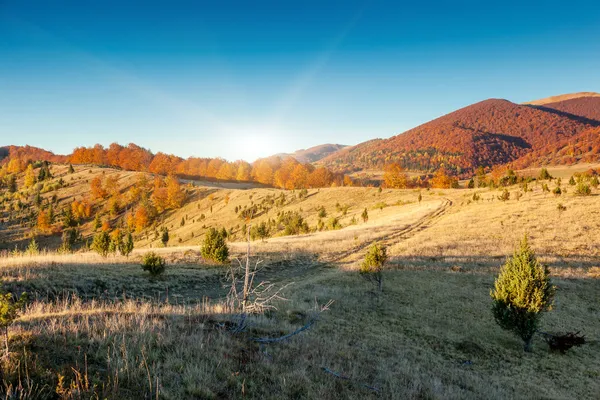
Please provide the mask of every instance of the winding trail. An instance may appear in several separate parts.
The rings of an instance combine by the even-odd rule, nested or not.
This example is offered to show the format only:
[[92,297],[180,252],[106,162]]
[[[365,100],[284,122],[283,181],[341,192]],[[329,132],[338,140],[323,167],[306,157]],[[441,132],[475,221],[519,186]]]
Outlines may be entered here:
[[390,246],[397,243],[400,239],[407,239],[428,228],[435,223],[446,213],[453,203],[450,199],[444,198],[442,203],[439,207],[425,215],[415,222],[411,224],[403,226],[389,234],[377,238],[373,241],[363,243],[348,250],[334,255],[328,262],[339,262],[356,253],[364,250],[368,247],[375,241],[379,241],[385,245]]

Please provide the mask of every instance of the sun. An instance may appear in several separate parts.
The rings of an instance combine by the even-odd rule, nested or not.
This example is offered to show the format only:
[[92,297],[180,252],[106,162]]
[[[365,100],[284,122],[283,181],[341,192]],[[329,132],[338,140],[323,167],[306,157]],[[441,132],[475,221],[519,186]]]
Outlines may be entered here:
[[232,138],[232,147],[231,152],[235,155],[235,159],[242,159],[251,162],[259,158],[267,157],[276,154],[280,148],[280,139],[272,132],[262,129],[245,128],[237,132]]

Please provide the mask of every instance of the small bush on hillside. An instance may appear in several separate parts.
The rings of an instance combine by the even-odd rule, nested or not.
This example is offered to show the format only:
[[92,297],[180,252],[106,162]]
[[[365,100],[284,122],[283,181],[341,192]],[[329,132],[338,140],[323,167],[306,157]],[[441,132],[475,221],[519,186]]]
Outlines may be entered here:
[[169,232],[167,228],[165,227],[162,229],[161,240],[163,247],[167,247],[167,245],[169,241]]
[[501,328],[514,332],[524,341],[524,351],[531,351],[533,337],[538,328],[542,313],[551,309],[554,293],[554,288],[550,281],[548,268],[540,263],[528,243],[527,236],[521,242],[519,247],[514,253],[511,259],[507,260],[495,281],[494,289],[490,292],[493,302],[492,310],[495,319]]
[[326,209],[322,206],[322,208],[321,206],[318,212],[318,217],[321,218],[325,218],[327,215]]
[[39,253],[39,247],[35,239],[36,238],[32,238],[25,252],[26,254],[31,255],[38,255]]
[[577,185],[575,192],[576,195],[583,196],[587,196],[591,195],[591,190],[590,186],[582,181],[579,181]]
[[510,192],[506,189],[505,188],[500,196],[498,196],[498,198],[499,200],[504,201],[508,201],[510,198]]
[[382,274],[383,268],[388,257],[386,247],[378,243],[373,243],[370,247],[361,265],[359,271],[362,276],[376,284],[378,290],[382,292],[382,282],[383,278]]
[[142,266],[141,264],[143,270],[149,272],[152,277],[156,277],[160,275],[165,271],[165,267],[166,263],[164,259],[153,252],[149,252],[144,255],[142,261]]
[[362,218],[364,223],[368,222],[369,217],[367,208],[365,208],[361,215],[361,219]]
[[252,226],[250,231],[250,235],[252,240],[260,239],[264,241],[266,239],[270,236],[270,229],[269,225],[265,222],[261,222],[260,224]]
[[228,260],[229,250],[225,241],[225,238],[220,231],[214,228],[210,228],[205,237],[203,244],[201,248],[201,253],[204,258],[215,261],[215,262],[224,263]]
[[562,194],[562,190],[561,190],[560,186],[558,186],[553,190],[553,194],[556,196],[560,196]]
[[557,210],[560,212],[565,211],[567,209],[566,206],[565,206],[561,203],[560,202],[557,206]]
[[298,212],[294,211],[290,211],[288,212],[284,212],[280,214],[277,223],[282,226],[284,231],[284,235],[297,235],[309,232],[309,227],[304,219]]
[[327,226],[328,230],[337,230],[342,228],[338,218],[333,216],[331,217],[330,217],[327,223]]
[[542,168],[540,172],[540,174],[538,178],[540,180],[549,180],[554,178],[550,175],[550,174],[546,168]]
[[573,176],[571,176],[568,183],[570,183],[568,184],[572,186],[576,185],[576,182]]

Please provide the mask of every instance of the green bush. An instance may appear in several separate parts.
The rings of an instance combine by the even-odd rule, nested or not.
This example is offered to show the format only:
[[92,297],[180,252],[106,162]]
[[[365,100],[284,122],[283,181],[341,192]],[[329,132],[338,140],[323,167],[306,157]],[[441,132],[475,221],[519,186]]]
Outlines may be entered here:
[[506,189],[505,188],[500,196],[498,196],[498,199],[502,201],[506,201],[510,199],[510,192]]
[[540,174],[538,178],[540,180],[549,180],[554,178],[551,176],[546,168],[542,168],[540,172]]
[[119,245],[119,252],[123,255],[127,257],[130,255],[134,248],[134,241],[131,232],[128,232],[128,233],[125,240],[121,241]]
[[142,260],[142,269],[150,273],[152,277],[156,277],[162,274],[165,270],[165,266],[166,264],[164,259],[153,252],[145,253]]
[[575,194],[581,196],[587,196],[591,195],[591,190],[590,186],[582,181],[581,181],[577,183],[577,188],[576,186]]
[[220,231],[214,228],[210,228],[205,237],[203,244],[201,248],[201,252],[202,256],[206,259],[215,261],[221,263],[225,263],[228,259],[229,254],[229,250],[225,241],[225,238]]
[[340,223],[338,218],[331,216],[327,222],[327,229],[330,230],[337,230],[342,228],[342,226]]
[[539,263],[528,243],[526,236],[511,258],[506,261],[495,281],[494,289],[490,292],[493,302],[492,310],[495,320],[502,328],[513,332],[523,340],[525,351],[531,351],[533,337],[538,328],[542,313],[551,309],[554,293],[554,288],[551,284],[547,267]]
[[264,240],[270,236],[270,229],[269,225],[265,222],[261,222],[260,224],[252,226],[250,232],[251,239],[254,240],[259,239]]

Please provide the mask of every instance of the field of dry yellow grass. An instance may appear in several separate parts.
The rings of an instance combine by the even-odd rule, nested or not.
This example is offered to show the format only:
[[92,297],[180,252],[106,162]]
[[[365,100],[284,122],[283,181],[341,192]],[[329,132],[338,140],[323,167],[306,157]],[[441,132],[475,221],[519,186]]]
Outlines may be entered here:
[[[530,183],[526,193],[517,185],[508,188],[512,199],[501,202],[499,189],[436,189],[419,191],[366,188],[310,189],[307,194],[263,188],[230,188],[190,185],[185,207],[166,213],[159,226],[169,227],[171,239],[167,248],[151,234],[139,235],[133,255],[101,257],[89,251],[63,255],[54,253],[0,257],[0,275],[7,291],[30,293],[30,303],[10,331],[11,356],[2,363],[7,398],[217,399],[221,398],[294,399],[384,398],[389,399],[595,399],[600,391],[600,228],[600,192],[595,188],[590,196],[576,196],[564,177],[562,185],[568,192],[557,197],[542,191],[541,183]],[[337,217],[342,228],[251,242],[252,259],[263,261],[256,279],[285,287],[275,309],[249,317],[243,332],[231,331],[239,317],[225,306],[228,267],[207,262],[200,255],[200,244],[208,227],[215,226],[233,230],[228,243],[232,259],[242,258],[246,249],[237,208],[260,203],[269,196],[277,199],[283,193],[287,200],[251,222],[256,225],[286,211],[298,211],[313,229],[324,206],[328,218]],[[563,354],[550,352],[540,336],[535,338],[533,353],[524,353],[519,339],[496,326],[491,311],[490,289],[501,265],[525,233],[540,259],[549,266],[557,290],[554,308],[542,320],[543,332],[582,331],[588,343]],[[368,246],[376,240],[386,245],[390,256],[379,296],[357,271]],[[140,267],[141,256],[152,249],[168,261],[164,276],[153,280]],[[87,180],[101,169],[91,168],[95,172],[77,171],[72,186],[60,192],[61,202],[85,192]],[[286,340],[260,345],[254,338],[278,337],[309,327]],[[119,173],[122,188],[135,182],[132,174],[108,169],[105,174]],[[365,223],[360,216],[366,207],[369,217]],[[315,311],[332,300],[326,312]]]

